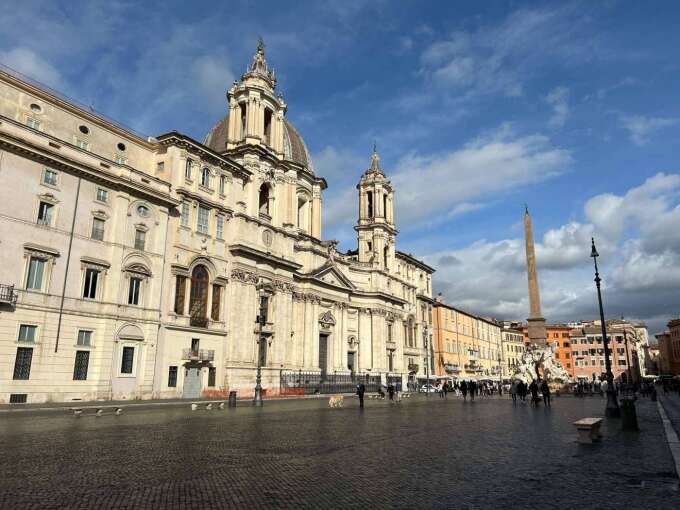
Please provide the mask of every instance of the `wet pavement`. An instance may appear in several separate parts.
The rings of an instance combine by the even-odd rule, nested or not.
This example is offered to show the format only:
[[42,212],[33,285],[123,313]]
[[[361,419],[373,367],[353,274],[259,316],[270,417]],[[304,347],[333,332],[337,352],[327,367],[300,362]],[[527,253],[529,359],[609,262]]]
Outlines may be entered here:
[[535,409],[495,398],[466,403],[453,397],[445,400],[420,396],[397,405],[369,400],[362,412],[352,398],[343,409],[329,409],[324,400],[266,402],[264,409],[245,408],[191,411],[186,407],[136,409],[116,415],[74,417],[65,413],[8,414],[0,418],[0,508],[352,508],[561,509],[680,508],[680,489],[655,403],[638,401],[639,434],[620,431],[620,421],[604,422],[600,444],[578,445],[572,421],[589,416],[602,416],[604,399],[557,397],[551,409]]

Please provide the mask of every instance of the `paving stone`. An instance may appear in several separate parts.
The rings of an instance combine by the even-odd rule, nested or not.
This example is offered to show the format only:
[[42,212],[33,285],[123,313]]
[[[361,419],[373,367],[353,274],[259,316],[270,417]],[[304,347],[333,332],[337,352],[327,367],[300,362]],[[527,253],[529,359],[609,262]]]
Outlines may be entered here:
[[0,423],[0,508],[355,508],[563,509],[680,508],[680,491],[656,407],[647,400],[638,401],[639,433],[620,431],[620,421],[604,420],[602,443],[579,445],[572,422],[584,417],[603,415],[604,398],[557,397],[551,409],[514,405],[508,399],[478,399],[474,403],[421,397],[397,405],[369,400],[363,412],[349,399],[344,409],[328,409],[325,400],[267,403],[261,410],[246,407],[193,413],[187,408],[156,408],[131,411],[120,416],[76,417],[61,415],[5,415]]

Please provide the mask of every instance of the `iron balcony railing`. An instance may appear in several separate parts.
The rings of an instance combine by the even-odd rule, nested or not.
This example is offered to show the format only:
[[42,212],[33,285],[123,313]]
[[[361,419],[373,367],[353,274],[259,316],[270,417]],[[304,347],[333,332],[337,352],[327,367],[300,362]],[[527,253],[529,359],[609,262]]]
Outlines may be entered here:
[[10,305],[14,306],[17,300],[17,295],[14,291],[14,285],[0,284],[0,303],[10,304]]
[[193,350],[189,348],[190,349],[183,349],[182,359],[184,360],[208,362],[214,361],[214,350],[201,349],[197,350]]

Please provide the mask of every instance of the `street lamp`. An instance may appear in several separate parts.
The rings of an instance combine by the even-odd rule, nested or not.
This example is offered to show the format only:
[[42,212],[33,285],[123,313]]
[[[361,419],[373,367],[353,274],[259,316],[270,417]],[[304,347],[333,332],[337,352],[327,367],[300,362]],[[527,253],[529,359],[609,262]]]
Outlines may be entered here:
[[423,328],[423,334],[424,344],[426,352],[425,364],[426,378],[426,397],[429,397],[429,387],[430,383],[429,374],[429,356],[428,337],[427,324]]
[[258,342],[257,365],[257,370],[255,392],[253,402],[253,406],[261,407],[263,405],[261,381],[261,368],[263,344],[266,340],[263,334],[264,327],[266,323],[267,300],[261,297],[260,302],[260,311],[258,319],[259,327]]
[[592,243],[591,256],[593,258],[595,271],[595,281],[597,289],[598,301],[605,358],[605,362],[607,385],[607,402],[605,411],[606,417],[620,417],[620,411],[614,386],[614,380],[611,368],[610,350],[608,341],[601,294],[601,280],[598,269],[597,262],[598,253],[595,246],[594,238],[591,238]]

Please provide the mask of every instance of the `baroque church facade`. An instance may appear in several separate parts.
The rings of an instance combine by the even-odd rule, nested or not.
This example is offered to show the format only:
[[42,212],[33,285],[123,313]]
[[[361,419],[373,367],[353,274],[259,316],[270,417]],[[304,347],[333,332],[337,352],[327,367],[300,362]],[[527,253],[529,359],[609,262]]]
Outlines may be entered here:
[[227,90],[228,114],[211,129],[202,143],[175,131],[152,138],[143,137],[12,71],[0,70],[0,222],[0,403],[80,400],[223,397],[233,390],[241,397],[253,396],[258,362],[265,396],[287,392],[282,382],[296,373],[322,382],[332,374],[352,381],[365,375],[401,381],[404,386],[431,371],[432,268],[396,248],[395,193],[375,151],[358,184],[357,250],[343,253],[321,235],[324,179],[316,174],[303,138],[286,118],[287,105],[276,89],[276,78],[265,59],[264,45],[260,43],[246,73]]

